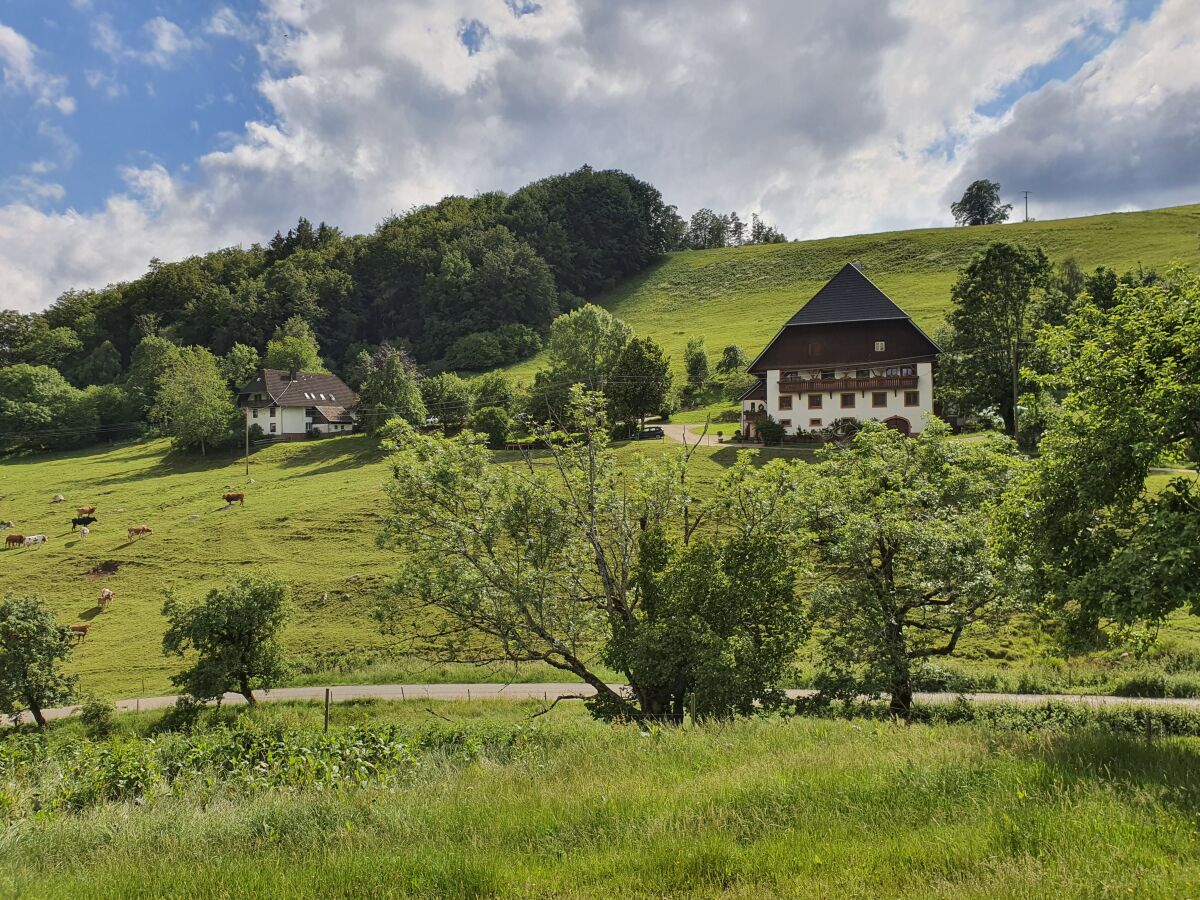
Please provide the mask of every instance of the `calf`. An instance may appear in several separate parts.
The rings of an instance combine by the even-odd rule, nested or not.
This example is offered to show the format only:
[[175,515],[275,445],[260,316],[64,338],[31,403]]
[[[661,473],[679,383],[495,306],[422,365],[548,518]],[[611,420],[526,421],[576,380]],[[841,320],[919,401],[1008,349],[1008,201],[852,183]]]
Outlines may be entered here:
[[129,540],[139,536],[152,534],[153,530],[148,526],[143,524],[127,528]]
[[115,595],[113,591],[107,587],[101,590],[98,600],[98,606],[102,611],[107,609],[108,605],[113,601]]
[[76,509],[77,515],[81,517],[86,516],[90,516],[96,512],[97,507],[93,506],[86,507],[77,507]]
[[47,535],[43,534],[27,536],[24,539],[24,546],[28,547],[36,545],[45,544],[47,541]]
[[5,543],[6,549],[13,546],[23,546],[25,539],[24,535],[14,533],[6,536]]
[[244,507],[244,493],[240,492],[228,492],[223,495],[223,498],[227,504],[231,506],[234,502],[238,502]]
[[14,524],[11,520],[0,521],[0,529],[10,529],[16,526]]
[[82,640],[86,637],[90,628],[90,624],[79,624],[70,626],[69,629],[71,636]]
[[80,531],[81,537],[86,539],[90,534],[90,530],[87,526],[83,526]]
[[87,526],[98,521],[94,516],[88,515],[82,515],[72,519],[72,531],[74,531],[77,526]]

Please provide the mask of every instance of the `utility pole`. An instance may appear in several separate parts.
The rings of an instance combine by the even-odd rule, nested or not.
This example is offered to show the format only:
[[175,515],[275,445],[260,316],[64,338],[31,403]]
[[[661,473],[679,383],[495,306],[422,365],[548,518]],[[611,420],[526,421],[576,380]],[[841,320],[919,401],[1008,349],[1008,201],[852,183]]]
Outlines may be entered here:
[[1029,223],[1029,196],[1031,192],[1030,190],[1025,190],[1021,192],[1024,194],[1025,210],[1025,214],[1024,221]]
[[247,413],[245,420],[245,473],[248,478],[249,475],[249,449],[250,445],[249,436],[249,417]]

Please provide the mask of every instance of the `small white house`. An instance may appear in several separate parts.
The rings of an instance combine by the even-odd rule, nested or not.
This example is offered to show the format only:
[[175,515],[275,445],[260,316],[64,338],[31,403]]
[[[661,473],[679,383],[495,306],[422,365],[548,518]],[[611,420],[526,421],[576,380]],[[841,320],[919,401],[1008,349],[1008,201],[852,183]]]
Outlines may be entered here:
[[313,434],[329,434],[348,433],[355,429],[358,396],[337,376],[327,373],[305,373],[273,369],[263,369],[261,375],[240,390],[237,403],[246,416],[247,426],[258,425],[266,437],[281,440],[297,440]]
[[933,378],[939,347],[853,263],[845,266],[788,321],[747,370],[760,378],[742,397],[742,432],[748,436],[756,436],[758,424],[768,416],[782,424],[787,435],[820,431],[846,420],[878,420],[907,434],[918,434],[934,412]]

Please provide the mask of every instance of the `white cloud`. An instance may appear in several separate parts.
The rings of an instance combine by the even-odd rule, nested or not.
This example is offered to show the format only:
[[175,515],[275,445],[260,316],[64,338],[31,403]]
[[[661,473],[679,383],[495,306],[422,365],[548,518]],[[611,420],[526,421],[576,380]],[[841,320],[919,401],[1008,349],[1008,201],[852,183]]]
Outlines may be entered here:
[[0,23],[0,75],[4,89],[32,95],[38,104],[53,107],[66,116],[75,111],[75,101],[67,92],[67,81],[65,77],[45,72],[38,63],[38,48],[22,35],[10,27]]
[[[997,177],[1010,189],[1027,186],[1020,162],[1059,146],[1076,148],[1073,165],[1128,176],[1123,202],[1136,205],[1194,199],[1172,193],[1179,177],[1160,168],[1195,169],[1149,145],[1133,156],[1119,138],[1132,129],[1172,137],[1171,147],[1183,148],[1195,118],[1183,106],[1198,75],[1197,23],[1188,19],[1185,0],[1166,0],[1149,22],[1117,35],[1125,9],[1119,0],[895,0],[885,9],[875,0],[763,0],[749,7],[718,0],[546,2],[537,13],[518,15],[529,4],[498,4],[491,0],[358,0],[352,11],[335,0],[268,0],[258,54],[268,68],[258,85],[271,113],[222,138],[222,149],[173,174],[157,167],[126,172],[128,188],[95,214],[45,214],[26,203],[0,207],[0,294],[26,308],[42,307],[61,289],[135,276],[151,256],[171,258],[229,243],[259,241],[301,215],[367,231],[386,214],[448,194],[514,188],[532,179],[586,164],[620,167],[652,182],[686,214],[701,206],[761,214],[796,237],[948,223],[946,192],[968,177]],[[1046,86],[997,119],[976,111],[1066,50],[1098,37],[1113,43],[1065,86]],[[1064,180],[1061,212],[1110,208],[1103,191],[1070,195]],[[1049,117],[1023,111],[1065,89],[1070,98]],[[187,52],[167,28],[166,59]],[[460,35],[485,35],[470,54]],[[1150,160],[1139,177],[1128,159]]]
[[205,25],[205,31],[212,35],[246,41],[255,40],[259,34],[253,24],[242,20],[234,10],[227,6],[221,6],[214,12]]
[[114,99],[125,94],[127,90],[126,85],[119,81],[115,76],[96,70],[85,70],[85,81],[90,88],[105,95],[108,99]]
[[128,60],[162,68],[166,68],[174,64],[177,59],[190,53],[203,45],[201,40],[189,36],[179,25],[162,16],[155,17],[144,23],[140,30],[139,47],[128,46],[107,15],[96,16],[92,23],[92,44],[114,60]]

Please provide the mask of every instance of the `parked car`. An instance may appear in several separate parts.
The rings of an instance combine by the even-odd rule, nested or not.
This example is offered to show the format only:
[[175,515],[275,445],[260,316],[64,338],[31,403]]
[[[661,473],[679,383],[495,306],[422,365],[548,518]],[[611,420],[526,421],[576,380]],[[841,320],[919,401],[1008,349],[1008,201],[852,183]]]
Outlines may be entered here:
[[658,439],[662,439],[666,436],[663,428],[656,426],[649,426],[637,432],[634,436],[636,440]]

